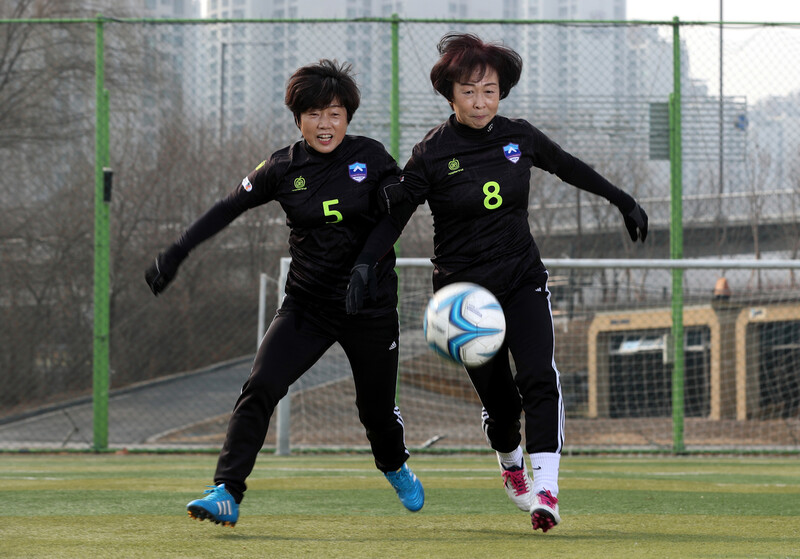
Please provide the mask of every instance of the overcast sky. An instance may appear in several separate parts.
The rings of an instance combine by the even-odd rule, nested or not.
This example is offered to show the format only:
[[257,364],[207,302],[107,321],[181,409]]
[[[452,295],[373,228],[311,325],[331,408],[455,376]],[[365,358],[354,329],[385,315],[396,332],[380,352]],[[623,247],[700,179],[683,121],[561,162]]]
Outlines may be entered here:
[[[800,90],[800,70],[794,71],[795,65],[786,66],[786,60],[800,60],[800,24],[797,28],[731,28],[724,33],[725,49],[725,90],[728,95],[746,95],[750,103],[766,95],[783,95]],[[627,0],[628,20],[669,21],[677,15],[682,21],[719,21],[720,0]],[[800,0],[723,0],[723,20],[729,22],[777,22],[800,23]],[[718,55],[714,53],[713,42],[719,39],[715,27],[699,28],[682,29],[682,38],[690,47],[691,74],[706,81],[712,95],[718,91],[719,67],[715,60]]]
[[[627,13],[628,19],[655,21],[667,21],[676,16],[685,21],[718,21],[720,14],[720,0],[627,0]],[[785,22],[800,23],[800,0],[722,0],[723,20],[728,21],[757,22]]]

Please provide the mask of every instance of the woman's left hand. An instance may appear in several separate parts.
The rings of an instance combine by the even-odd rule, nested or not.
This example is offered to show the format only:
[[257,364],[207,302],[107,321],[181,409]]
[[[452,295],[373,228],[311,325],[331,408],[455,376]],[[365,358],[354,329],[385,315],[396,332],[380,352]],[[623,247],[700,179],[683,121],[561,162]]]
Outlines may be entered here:
[[635,242],[638,240],[645,241],[648,230],[648,216],[642,207],[636,202],[633,209],[626,213],[623,213],[625,224],[631,238]]

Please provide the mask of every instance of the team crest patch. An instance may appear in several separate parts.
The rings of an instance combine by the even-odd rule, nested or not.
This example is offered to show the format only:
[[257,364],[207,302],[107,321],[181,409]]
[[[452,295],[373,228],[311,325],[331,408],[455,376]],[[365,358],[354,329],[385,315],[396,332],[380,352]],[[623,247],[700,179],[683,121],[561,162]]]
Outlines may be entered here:
[[518,144],[510,143],[503,147],[503,151],[506,158],[512,162],[516,164],[519,160],[521,155]]
[[348,166],[350,178],[358,182],[362,182],[367,176],[367,167],[365,163],[356,162]]
[[245,177],[242,181],[241,186],[249,193],[252,189],[252,185],[250,182],[248,177]]

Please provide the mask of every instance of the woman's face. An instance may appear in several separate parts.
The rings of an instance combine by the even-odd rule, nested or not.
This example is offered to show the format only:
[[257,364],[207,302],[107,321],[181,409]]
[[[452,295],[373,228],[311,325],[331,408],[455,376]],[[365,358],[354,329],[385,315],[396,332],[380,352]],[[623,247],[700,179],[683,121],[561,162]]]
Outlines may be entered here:
[[316,151],[322,153],[330,153],[340,145],[346,133],[348,125],[346,109],[335,100],[331,105],[324,108],[310,109],[300,114],[299,128],[306,142]]
[[458,122],[475,129],[480,129],[486,126],[497,114],[500,98],[499,82],[498,75],[495,69],[487,66],[486,71],[482,77],[477,73],[473,74],[473,79],[467,83],[454,83],[453,90],[453,100],[451,104],[455,113]]

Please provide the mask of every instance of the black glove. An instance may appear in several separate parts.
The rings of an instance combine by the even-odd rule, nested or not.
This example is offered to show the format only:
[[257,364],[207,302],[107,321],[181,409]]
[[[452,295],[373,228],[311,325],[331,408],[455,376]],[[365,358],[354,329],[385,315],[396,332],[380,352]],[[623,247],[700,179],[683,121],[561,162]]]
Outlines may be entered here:
[[636,202],[634,206],[628,213],[623,212],[623,214],[625,225],[633,242],[640,240],[644,242],[646,238],[648,230],[648,217],[643,208]]
[[154,262],[149,266],[145,272],[145,279],[151,290],[156,296],[164,290],[174,278],[177,274],[178,268],[184,258],[179,255],[179,250],[172,247],[166,251],[159,253]]
[[357,314],[360,309],[363,308],[365,295],[372,301],[376,300],[377,291],[377,279],[374,267],[367,264],[356,264],[351,271],[351,277],[347,287],[346,298],[346,310],[347,314]]

